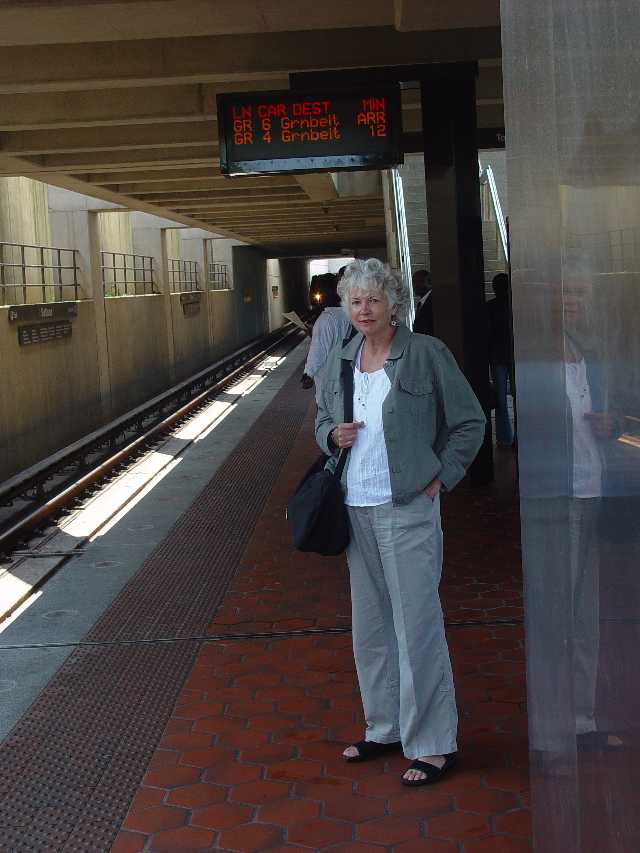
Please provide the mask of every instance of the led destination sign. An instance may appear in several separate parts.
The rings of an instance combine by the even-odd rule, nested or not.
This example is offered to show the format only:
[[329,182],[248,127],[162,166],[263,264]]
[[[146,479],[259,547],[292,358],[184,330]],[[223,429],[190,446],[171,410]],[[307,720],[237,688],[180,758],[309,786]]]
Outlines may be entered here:
[[223,174],[297,172],[348,169],[378,169],[402,163],[400,94],[397,86],[374,86],[356,91],[303,93],[286,91],[218,95],[218,115],[220,142],[220,169]]

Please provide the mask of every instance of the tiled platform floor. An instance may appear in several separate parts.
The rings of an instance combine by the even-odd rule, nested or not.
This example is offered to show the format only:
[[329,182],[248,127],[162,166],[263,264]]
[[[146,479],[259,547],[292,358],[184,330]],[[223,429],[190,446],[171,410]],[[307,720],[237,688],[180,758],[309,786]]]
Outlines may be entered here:
[[[112,853],[143,851],[339,851],[343,853],[523,853],[531,850],[529,813],[523,646],[517,507],[508,485],[489,490],[460,489],[443,501],[446,557],[442,597],[450,627],[448,634],[455,671],[460,718],[460,766],[436,787],[403,789],[398,778],[407,761],[399,755],[386,761],[349,765],[339,758],[343,745],[362,736],[362,716],[348,634],[300,635],[282,639],[216,640],[203,646],[116,841]],[[349,626],[349,606],[346,567],[342,558],[327,559],[293,553],[283,515],[283,504],[316,451],[311,440],[311,411],[256,527],[240,568],[209,630],[214,635]]]

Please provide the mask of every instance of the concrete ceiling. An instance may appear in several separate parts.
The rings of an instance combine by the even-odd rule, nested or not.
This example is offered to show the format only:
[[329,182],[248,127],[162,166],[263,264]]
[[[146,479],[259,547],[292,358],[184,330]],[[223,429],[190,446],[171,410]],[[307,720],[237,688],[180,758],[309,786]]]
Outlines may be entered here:
[[[384,244],[383,200],[380,190],[364,195],[344,195],[327,176],[300,176],[224,178],[219,171],[215,96],[222,92],[289,88],[289,73],[479,60],[478,113],[480,127],[503,126],[498,0],[348,0],[323,0],[321,4],[296,0],[67,0],[0,2],[0,175],[24,175],[262,246],[271,253],[322,252]],[[403,131],[419,131],[422,124],[418,86],[403,91]]]

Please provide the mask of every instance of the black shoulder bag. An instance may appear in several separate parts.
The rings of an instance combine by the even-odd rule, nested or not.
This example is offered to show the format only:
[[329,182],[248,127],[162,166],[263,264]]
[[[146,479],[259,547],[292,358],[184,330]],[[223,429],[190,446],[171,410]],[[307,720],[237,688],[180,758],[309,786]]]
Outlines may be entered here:
[[[326,556],[333,556],[342,553],[349,543],[349,534],[347,513],[342,487],[340,482],[348,454],[348,448],[341,450],[335,472],[318,470],[320,462],[327,458],[322,456],[307,472],[287,504],[287,517],[292,530],[295,549],[305,552],[313,552]],[[350,362],[343,360],[342,369],[344,388],[344,423],[350,423],[353,418],[353,374]]]

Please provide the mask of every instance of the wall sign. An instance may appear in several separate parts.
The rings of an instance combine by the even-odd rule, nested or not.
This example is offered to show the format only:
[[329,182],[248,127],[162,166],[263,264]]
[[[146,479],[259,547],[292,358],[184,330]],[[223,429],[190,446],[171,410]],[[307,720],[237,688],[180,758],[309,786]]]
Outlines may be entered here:
[[195,316],[200,313],[201,300],[202,296],[202,292],[190,292],[180,294],[180,300],[182,307],[184,316]]
[[72,326],[70,320],[64,320],[50,323],[42,323],[20,326],[18,329],[18,342],[20,346],[26,346],[34,344],[46,343],[71,337],[72,333]]
[[304,93],[286,90],[269,92],[220,94],[217,99],[220,149],[220,171],[227,175],[256,173],[307,172],[384,168],[402,163],[401,138],[402,134],[400,92],[398,84],[374,84],[356,89]]
[[78,312],[77,303],[73,302],[58,302],[56,303],[44,303],[10,306],[8,310],[8,319],[10,323],[19,322],[46,322],[71,319],[77,317]]

